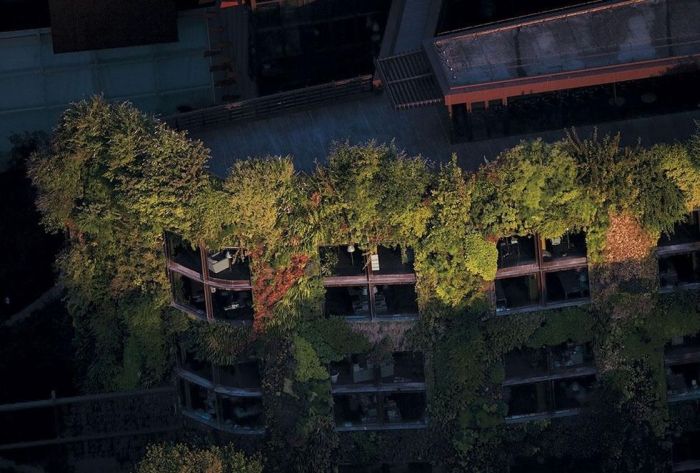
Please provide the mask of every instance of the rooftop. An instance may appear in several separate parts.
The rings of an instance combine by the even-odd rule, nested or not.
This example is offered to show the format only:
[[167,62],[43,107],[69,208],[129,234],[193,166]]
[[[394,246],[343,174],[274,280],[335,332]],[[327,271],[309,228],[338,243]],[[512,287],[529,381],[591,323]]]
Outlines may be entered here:
[[0,94],[0,167],[2,167],[2,154],[10,149],[9,134],[25,131],[51,130],[68,104],[101,93],[109,100],[130,100],[143,111],[153,113],[174,113],[179,105],[187,105],[194,108],[211,105],[214,99],[209,60],[203,53],[209,48],[206,18],[194,13],[180,13],[178,20],[178,42],[102,50],[54,54],[51,31],[47,28],[0,33],[0,89],[11,93]]
[[121,0],[116,2],[109,0],[50,0],[51,28],[54,52],[59,53],[141,45],[166,42],[176,42],[178,37],[176,4],[174,0]]
[[626,64],[639,61],[656,60],[700,54],[700,3],[696,0],[620,0],[613,3],[563,10],[553,14],[548,14],[466,30],[439,37],[425,44],[444,90],[485,83]]
[[[496,157],[499,153],[523,140],[541,137],[547,141],[554,141],[566,136],[562,130],[503,137],[468,143],[450,143],[448,122],[442,104],[398,111],[393,108],[386,94],[373,94],[361,95],[358,99],[339,101],[305,110],[253,121],[235,123],[191,132],[191,136],[201,139],[211,150],[210,170],[216,175],[225,176],[235,160],[268,155],[292,155],[297,169],[308,171],[313,169],[315,161],[323,162],[334,142],[347,140],[351,143],[363,143],[373,139],[379,142],[394,141],[398,148],[412,155],[420,155],[435,162],[447,162],[454,152],[461,167],[474,171],[484,160]],[[645,145],[686,139],[695,131],[694,120],[700,120],[700,110],[606,123],[598,126],[600,132],[614,133],[621,130],[624,143],[632,144],[640,140]],[[590,133],[593,126],[578,127],[581,136]]]

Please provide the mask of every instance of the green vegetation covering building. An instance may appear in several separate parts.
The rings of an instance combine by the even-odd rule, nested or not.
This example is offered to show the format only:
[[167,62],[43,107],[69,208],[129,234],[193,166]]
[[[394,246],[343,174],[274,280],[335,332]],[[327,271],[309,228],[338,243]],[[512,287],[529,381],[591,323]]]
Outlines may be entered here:
[[177,382],[183,420],[214,442],[232,441],[239,449],[261,452],[266,471],[539,471],[666,471],[697,462],[700,362],[698,292],[700,273],[700,139],[648,148],[619,146],[619,137],[571,136],[560,142],[524,141],[470,174],[453,161],[437,166],[383,143],[338,144],[312,172],[298,172],[288,156],[236,161],[224,180],[207,173],[208,150],[126,105],[110,105],[98,99],[72,106],[64,115],[49,148],[33,156],[30,173],[41,194],[38,203],[48,228],[69,233],[70,242],[57,262],[75,323],[85,390],[119,389]]

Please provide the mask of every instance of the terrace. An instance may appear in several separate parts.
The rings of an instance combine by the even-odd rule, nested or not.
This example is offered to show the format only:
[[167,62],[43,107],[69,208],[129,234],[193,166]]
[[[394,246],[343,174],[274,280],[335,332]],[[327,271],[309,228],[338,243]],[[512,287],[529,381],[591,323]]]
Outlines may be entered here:
[[213,368],[211,363],[203,360],[198,359],[192,351],[181,348],[179,351],[179,366],[181,372],[186,372],[188,376],[200,384],[204,384],[213,383],[214,379]]
[[166,253],[171,264],[185,274],[200,274],[202,270],[200,249],[196,246],[191,245],[179,236],[172,233],[166,233]]
[[503,384],[503,399],[508,405],[507,421],[512,423],[544,418],[575,415],[581,407],[585,406],[596,381],[596,373],[591,344],[577,345],[569,342],[561,345],[536,349],[527,348],[514,351],[506,355],[504,359],[506,378]]
[[365,254],[353,245],[320,248],[321,265],[326,288],[325,309],[327,316],[340,316],[350,320],[404,320],[417,318],[418,313],[415,289],[415,275],[413,271],[413,250],[407,249],[379,247],[376,255]]
[[350,355],[340,362],[331,363],[330,367],[336,424],[337,430],[375,430],[424,427],[426,421],[425,414],[426,403],[425,388],[424,359],[422,353],[406,352],[396,352],[383,360],[370,360],[366,355]]
[[587,302],[590,295],[587,264],[585,234],[581,232],[571,232],[557,238],[545,239],[536,235],[514,236],[502,238],[497,242],[498,256],[498,270],[494,287],[497,313],[505,313],[549,307],[559,307]]

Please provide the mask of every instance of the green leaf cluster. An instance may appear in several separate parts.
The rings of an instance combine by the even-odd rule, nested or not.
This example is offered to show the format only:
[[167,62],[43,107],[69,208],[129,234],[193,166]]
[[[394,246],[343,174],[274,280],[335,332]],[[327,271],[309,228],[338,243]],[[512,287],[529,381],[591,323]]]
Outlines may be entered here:
[[145,457],[140,461],[136,468],[136,473],[262,473],[263,465],[259,457],[249,457],[236,449],[233,445],[201,447],[202,448],[192,447],[182,443],[174,444],[155,444],[148,447]]

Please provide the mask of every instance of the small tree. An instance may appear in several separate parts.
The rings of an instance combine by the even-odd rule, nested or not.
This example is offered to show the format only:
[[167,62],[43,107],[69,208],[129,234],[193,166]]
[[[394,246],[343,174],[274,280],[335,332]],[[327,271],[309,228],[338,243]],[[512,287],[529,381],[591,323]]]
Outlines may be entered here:
[[128,104],[110,104],[99,97],[73,105],[64,113],[48,147],[30,157],[28,173],[38,190],[37,206],[41,212],[45,227],[52,232],[67,232],[69,237],[66,248],[57,261],[61,280],[67,290],[67,305],[74,319],[79,357],[83,365],[85,388],[89,390],[121,389],[152,385],[163,379],[168,363],[161,313],[167,302],[168,281],[163,270],[162,235],[167,229],[191,237],[195,218],[192,202],[194,197],[208,188],[209,180],[206,168],[208,153],[200,142],[188,140],[185,135],[174,131]]
[[215,446],[199,449],[192,448],[184,444],[175,444],[171,445],[157,444],[149,447],[144,458],[137,466],[136,473],[262,473],[263,469],[260,457],[249,457],[237,450],[231,445],[221,447]]

